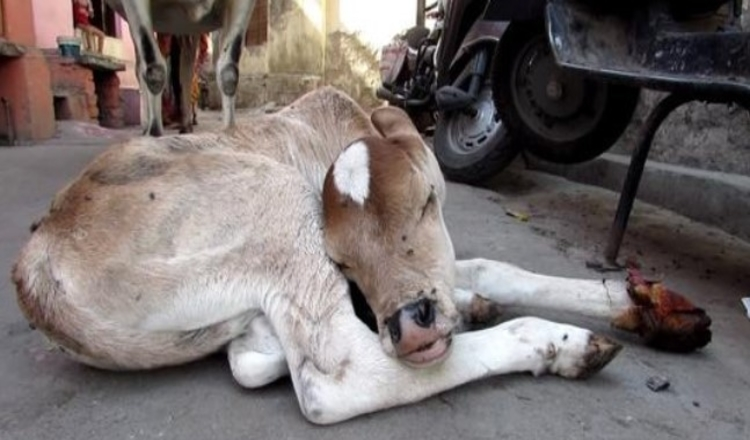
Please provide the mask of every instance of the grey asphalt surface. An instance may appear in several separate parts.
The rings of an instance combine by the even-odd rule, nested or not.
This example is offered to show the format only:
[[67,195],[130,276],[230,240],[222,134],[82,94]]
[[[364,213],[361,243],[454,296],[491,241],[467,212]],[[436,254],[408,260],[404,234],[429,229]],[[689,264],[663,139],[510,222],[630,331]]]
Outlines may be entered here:
[[[542,316],[586,326],[616,337],[627,347],[603,372],[586,381],[570,381],[555,377],[507,376],[479,381],[416,404],[369,415],[331,427],[311,426],[301,415],[289,380],[283,380],[261,390],[246,391],[236,385],[221,354],[189,365],[150,372],[118,373],[99,371],[78,365],[50,348],[39,332],[30,329],[18,309],[9,273],[17,253],[29,235],[29,225],[44,213],[53,194],[102,149],[101,142],[68,142],[61,140],[42,146],[0,149],[0,284],[0,440],[66,439],[399,439],[404,438],[457,439],[750,439],[750,322],[740,304],[741,296],[750,296],[750,244],[652,206],[638,204],[622,255],[639,258],[646,272],[664,276],[672,288],[687,294],[708,310],[714,320],[714,341],[703,351],[688,355],[665,354],[640,346],[636,338],[609,330],[607,324],[546,311]],[[450,184],[446,216],[459,258],[484,256],[512,262],[527,268],[556,275],[602,277],[586,268],[584,263],[603,248],[616,194],[516,168],[493,182],[494,191]],[[644,385],[652,375],[664,375],[672,382],[669,390],[655,394]],[[505,211],[528,213],[531,219],[523,223]]]

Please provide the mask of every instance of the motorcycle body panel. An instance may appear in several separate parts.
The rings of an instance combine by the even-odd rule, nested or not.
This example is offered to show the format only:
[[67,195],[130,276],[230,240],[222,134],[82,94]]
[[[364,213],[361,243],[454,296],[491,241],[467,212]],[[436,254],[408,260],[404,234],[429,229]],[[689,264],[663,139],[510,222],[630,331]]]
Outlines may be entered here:
[[495,21],[479,20],[470,29],[459,48],[452,58],[448,71],[449,77],[455,77],[456,69],[460,69],[473,55],[477,51],[479,47],[489,47],[494,50],[494,46],[501,40],[503,34],[510,23],[506,21]]
[[[604,77],[610,80],[637,86],[669,91],[688,90],[694,93],[719,95],[750,94],[750,33],[737,31],[717,31],[718,24],[707,19],[704,23],[692,21],[684,25],[674,19],[667,4],[653,3],[635,11],[604,14],[585,5],[567,0],[549,0],[546,10],[547,35],[557,62],[564,67]],[[716,6],[715,2],[690,6],[694,8]]]

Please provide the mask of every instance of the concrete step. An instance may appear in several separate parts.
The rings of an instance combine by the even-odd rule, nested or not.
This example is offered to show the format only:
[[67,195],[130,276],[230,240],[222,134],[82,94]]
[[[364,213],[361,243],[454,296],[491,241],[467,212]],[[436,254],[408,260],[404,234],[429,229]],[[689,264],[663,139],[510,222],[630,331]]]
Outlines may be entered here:
[[[719,172],[702,170],[652,161],[648,161],[640,184],[637,199],[666,208],[694,220],[717,227],[744,240],[750,240],[750,177]],[[622,155],[606,153],[591,162],[575,165],[565,165],[553,164],[529,157],[530,168],[562,176],[573,181],[601,187],[620,192],[630,163],[630,157]]]

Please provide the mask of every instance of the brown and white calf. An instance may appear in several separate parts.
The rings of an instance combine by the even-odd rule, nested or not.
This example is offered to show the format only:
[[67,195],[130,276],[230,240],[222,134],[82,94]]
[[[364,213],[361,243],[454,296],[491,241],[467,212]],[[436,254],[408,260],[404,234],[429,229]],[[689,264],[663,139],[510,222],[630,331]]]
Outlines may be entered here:
[[[481,259],[456,262],[442,213],[446,187],[435,158],[403,111],[386,107],[367,115],[345,95],[328,88],[307,95],[278,113],[243,121],[230,133],[207,133],[171,137],[134,139],[105,151],[59,194],[22,251],[13,272],[20,306],[27,318],[72,357],[89,365],[110,369],[144,369],[181,364],[226,348],[233,377],[244,387],[259,387],[290,374],[303,414],[314,423],[333,423],[362,414],[416,401],[478,378],[513,372],[549,373],[571,378],[584,377],[601,369],[619,351],[619,345],[585,329],[531,317],[515,319],[483,330],[458,333],[460,319],[481,320],[490,303],[563,309],[612,321],[615,326],[642,333],[653,344],[684,351],[704,346],[710,338],[709,318],[681,297],[635,276],[628,282],[557,278],[531,273],[509,264]],[[355,315],[348,279],[357,284],[377,321],[373,332]]]
[[156,42],[154,32],[183,36],[180,40],[183,45],[180,55],[180,83],[183,90],[180,106],[182,112],[181,131],[192,131],[192,108],[190,104],[190,88],[199,35],[220,30],[219,44],[212,49],[218,52],[215,72],[222,97],[223,125],[227,128],[234,126],[235,98],[239,77],[239,61],[246,31],[255,5],[255,0],[104,0],[128,22],[136,51],[137,61],[136,69],[142,92],[146,100],[147,122],[143,133],[159,137],[163,132],[160,97],[167,83],[167,67]]

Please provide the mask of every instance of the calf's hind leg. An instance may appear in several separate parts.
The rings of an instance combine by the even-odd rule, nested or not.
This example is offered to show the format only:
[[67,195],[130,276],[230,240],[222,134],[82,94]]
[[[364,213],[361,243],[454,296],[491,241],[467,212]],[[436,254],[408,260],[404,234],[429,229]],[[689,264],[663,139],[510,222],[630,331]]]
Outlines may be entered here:
[[269,321],[264,315],[259,315],[251,321],[245,334],[229,343],[228,355],[231,371],[236,381],[242,386],[248,388],[254,388],[261,387],[289,374],[285,355],[278,339],[274,333]]

